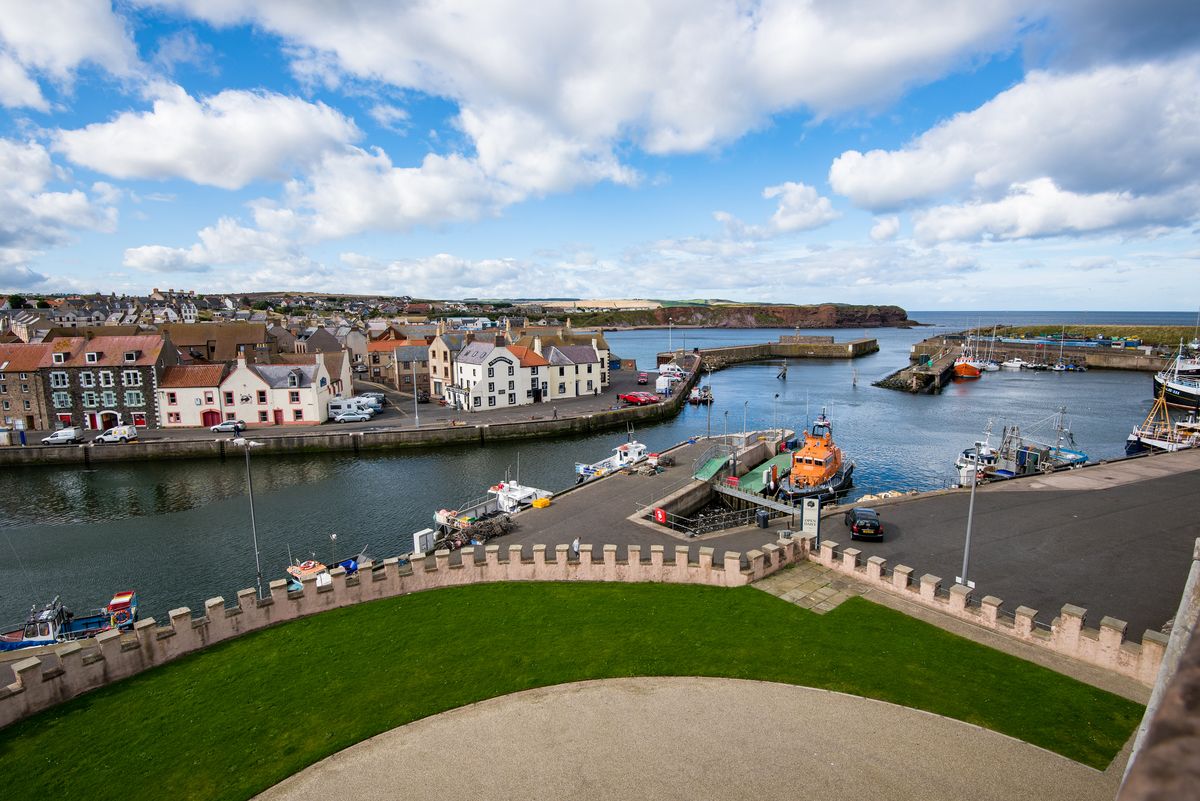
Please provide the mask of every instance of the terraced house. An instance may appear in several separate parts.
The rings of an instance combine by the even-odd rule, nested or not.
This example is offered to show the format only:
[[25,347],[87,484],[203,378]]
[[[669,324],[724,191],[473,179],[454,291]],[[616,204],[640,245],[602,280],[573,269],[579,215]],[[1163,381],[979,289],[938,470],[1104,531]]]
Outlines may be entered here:
[[50,428],[39,365],[49,352],[49,344],[0,344],[0,422],[6,427],[22,424],[28,431]]
[[100,431],[121,424],[157,428],[162,426],[156,403],[156,389],[165,369],[178,363],[178,352],[166,334],[128,336],[64,337],[51,341],[39,368],[46,405],[54,426],[79,426],[86,430]]

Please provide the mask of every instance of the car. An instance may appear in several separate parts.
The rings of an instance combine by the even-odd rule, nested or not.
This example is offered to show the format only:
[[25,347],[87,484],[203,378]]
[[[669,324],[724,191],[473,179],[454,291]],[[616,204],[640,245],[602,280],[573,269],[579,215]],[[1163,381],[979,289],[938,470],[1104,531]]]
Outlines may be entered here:
[[74,444],[83,442],[82,431],[77,427],[67,427],[52,432],[49,436],[42,438],[42,444],[46,445],[67,444]]
[[618,400],[622,401],[631,405],[647,405],[659,402],[661,399],[660,395],[648,392],[632,392],[618,395]]
[[856,507],[847,511],[844,518],[845,525],[850,529],[851,539],[867,538],[882,540],[884,529],[878,514],[874,509],[862,507]]
[[332,418],[334,423],[362,422],[370,420],[372,416],[366,412],[356,411],[345,411],[336,415]]
[[211,427],[210,431],[219,433],[224,432],[235,433],[239,433],[246,428],[245,422],[240,420],[225,420]]
[[121,425],[110,428],[94,438],[94,444],[117,443],[124,443],[137,440],[138,436],[136,427],[132,425]]
[[379,406],[386,405],[387,401],[386,395],[382,392],[361,392],[357,397],[368,399],[374,399],[379,402]]
[[639,372],[637,379],[637,383],[640,385],[644,385],[648,384],[649,380],[648,374],[645,372]]
[[360,374],[368,372],[368,368],[365,364],[361,364],[357,364],[352,368],[354,372]]

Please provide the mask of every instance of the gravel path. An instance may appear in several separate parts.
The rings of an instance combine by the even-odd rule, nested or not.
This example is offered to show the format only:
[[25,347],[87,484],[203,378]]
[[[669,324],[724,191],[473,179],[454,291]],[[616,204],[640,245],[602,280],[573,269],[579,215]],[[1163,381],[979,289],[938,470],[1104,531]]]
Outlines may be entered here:
[[1120,765],[1102,773],[1017,740],[961,722],[873,700],[802,687],[761,682],[705,678],[634,678],[561,685],[502,697],[438,715],[389,731],[315,764],[259,796],[264,801],[314,801],[337,797],[360,799],[564,799],[821,799],[825,800],[896,799],[999,801],[1111,801],[1117,788]]

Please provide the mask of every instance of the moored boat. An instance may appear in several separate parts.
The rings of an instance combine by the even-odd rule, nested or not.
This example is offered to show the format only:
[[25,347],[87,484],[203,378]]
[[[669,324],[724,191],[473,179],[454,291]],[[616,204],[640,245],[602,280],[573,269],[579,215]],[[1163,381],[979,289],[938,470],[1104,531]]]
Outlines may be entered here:
[[1200,423],[1194,410],[1190,411],[1186,419],[1177,421],[1172,419],[1164,393],[1160,393],[1143,423],[1134,427],[1126,442],[1125,450],[1128,456],[1149,451],[1172,452],[1200,446]]
[[109,604],[89,615],[77,617],[57,598],[42,608],[33,607],[24,625],[0,634],[0,651],[7,651],[90,638],[109,630],[130,630],[138,618],[138,600],[135,591],[124,591],[115,594]]
[[[1076,448],[1073,435],[1066,423],[1066,407],[1061,407],[1055,414],[1031,425],[1025,433],[1018,425],[1006,426],[1002,431],[1000,445],[993,447],[990,442],[993,422],[988,423],[983,441],[975,447],[965,448],[955,461],[959,485],[971,484],[973,473],[976,480],[996,480],[1052,471],[1085,464],[1089,456]],[[1052,443],[1038,438],[1040,429],[1052,427],[1054,434]]]
[[953,370],[955,377],[971,379],[980,377],[982,372],[979,366],[973,358],[968,353],[964,353],[956,359]]
[[833,441],[831,424],[823,409],[810,430],[804,434],[804,440],[793,454],[789,474],[780,480],[777,498],[792,503],[807,497],[817,497],[823,500],[834,499],[852,486],[852,476],[855,466],[853,461],[845,459],[841,449]]
[[1019,357],[1015,357],[1001,362],[1001,367],[1005,369],[1015,370],[1019,370],[1030,366],[1029,363]]
[[629,441],[613,449],[613,455],[596,463],[591,464],[575,463],[575,471],[579,483],[592,478],[598,478],[642,461],[647,455],[647,447],[643,444],[631,438]]
[[1155,397],[1162,395],[1166,403],[1173,406],[1200,409],[1200,375],[1187,372],[1182,366],[1184,361],[1181,347],[1170,367],[1155,374],[1153,380]]

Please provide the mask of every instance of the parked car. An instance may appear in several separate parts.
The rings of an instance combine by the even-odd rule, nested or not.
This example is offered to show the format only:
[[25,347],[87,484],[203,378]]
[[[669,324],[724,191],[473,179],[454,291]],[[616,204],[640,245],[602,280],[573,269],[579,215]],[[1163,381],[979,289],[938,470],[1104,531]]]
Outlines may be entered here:
[[362,374],[368,371],[367,365],[359,363],[354,365],[352,369],[356,373]]
[[867,538],[882,540],[884,529],[877,512],[873,509],[861,507],[855,507],[846,512],[844,520],[845,524],[850,530],[851,539]]
[[388,404],[386,396],[383,392],[361,392],[357,397],[364,398],[372,398],[378,401],[379,406]]
[[245,429],[246,425],[244,421],[240,420],[225,420],[211,427],[211,432],[217,432],[240,433]]
[[648,374],[645,372],[639,372],[637,379],[637,383],[640,385],[644,385],[648,384],[649,380]]
[[648,392],[633,392],[618,395],[618,400],[625,402],[631,405],[647,405],[659,402],[661,399],[660,395]]
[[53,432],[49,436],[42,438],[42,444],[46,445],[67,444],[72,444],[81,443],[83,440],[82,430],[77,427],[67,427]]
[[423,389],[418,389],[416,394],[418,403],[428,403],[430,400],[430,395],[428,391]]
[[138,434],[136,427],[132,425],[121,425],[110,428],[94,438],[94,444],[117,443],[125,443],[131,441],[137,440]]
[[361,422],[370,420],[372,416],[366,412],[356,411],[345,411],[333,416],[332,421],[336,423]]

